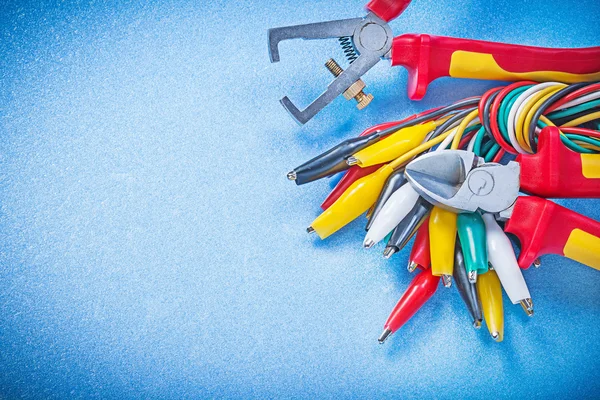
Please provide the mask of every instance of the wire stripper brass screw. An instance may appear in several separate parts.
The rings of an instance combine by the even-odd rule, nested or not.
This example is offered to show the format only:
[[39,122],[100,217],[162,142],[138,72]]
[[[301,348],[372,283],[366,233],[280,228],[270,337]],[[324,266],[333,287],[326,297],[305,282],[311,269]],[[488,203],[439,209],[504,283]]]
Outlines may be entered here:
[[[373,99],[373,94],[365,94],[363,90],[364,90],[366,86],[363,81],[360,79],[354,83],[343,93],[345,98],[349,100],[353,98],[357,101],[357,108],[360,110],[364,109]],[[339,65],[334,59],[329,59],[325,64],[326,68],[336,77],[342,74],[343,70]]]

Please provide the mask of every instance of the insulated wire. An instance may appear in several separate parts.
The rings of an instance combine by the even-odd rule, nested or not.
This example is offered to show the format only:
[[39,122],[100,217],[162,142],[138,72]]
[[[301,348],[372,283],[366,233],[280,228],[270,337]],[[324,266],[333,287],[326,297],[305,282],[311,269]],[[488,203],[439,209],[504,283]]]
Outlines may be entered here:
[[396,159],[389,164],[388,165],[394,170],[401,168],[404,164],[415,156],[423,152],[440,143],[453,132],[454,132],[459,128],[455,128],[451,131],[448,131],[443,133],[436,137],[420,145]]
[[512,154],[517,154],[516,150],[512,148],[509,143],[510,141],[506,128],[506,116],[502,117],[506,104],[505,98],[510,99],[530,87],[532,82],[525,82],[517,82],[509,85],[500,91],[494,100],[491,106],[490,119],[490,126],[492,135],[504,150]]
[[[523,113],[518,117],[517,128],[521,138],[526,142],[528,148],[532,150],[532,141],[528,133],[530,124],[533,116],[540,107],[543,104],[556,93],[561,91],[567,85],[559,85],[547,88],[537,93],[527,105]],[[535,122],[533,126],[535,127]]]
[[600,99],[600,91],[597,91],[580,97],[576,99],[566,103],[561,106],[561,109],[564,109],[576,106],[587,102],[593,100]]
[[521,143],[517,140],[516,129],[516,118],[524,107],[524,103],[528,98],[541,90],[553,86],[558,85],[561,83],[553,82],[547,82],[535,85],[526,90],[520,95],[519,95],[510,109],[507,121],[507,129],[511,143],[518,152],[523,154],[528,153],[521,145]]
[[559,109],[563,108],[565,104],[572,102],[570,101],[575,101],[579,98],[587,95],[594,92],[600,91],[600,83],[591,83],[586,86],[579,89],[571,93],[558,101],[549,108],[549,112]]
[[426,121],[434,119],[465,107],[469,107],[478,104],[480,98],[470,98],[461,100],[455,103],[432,112],[399,124],[393,127],[381,131],[375,132],[368,136],[379,137],[386,136],[406,127],[416,125]]
[[535,133],[535,127],[537,122],[546,111],[546,109],[561,98],[575,92],[587,84],[583,83],[580,83],[565,87],[552,95],[545,100],[539,105],[535,111],[531,120],[526,128],[527,130],[526,134],[532,144],[532,149],[534,152],[537,151],[537,146],[534,139]]
[[[600,106],[600,99],[598,99],[577,105],[547,114],[550,119],[558,119],[570,116],[574,114],[594,108]],[[600,91],[597,96],[600,98]]]
[[452,142],[451,149],[457,149],[459,145],[462,136],[469,123],[473,121],[474,119],[478,117],[479,112],[477,108],[468,114],[459,125],[455,134]]
[[600,118],[600,111],[599,111],[580,117],[565,124],[561,125],[561,127],[574,127],[583,123],[595,120]]

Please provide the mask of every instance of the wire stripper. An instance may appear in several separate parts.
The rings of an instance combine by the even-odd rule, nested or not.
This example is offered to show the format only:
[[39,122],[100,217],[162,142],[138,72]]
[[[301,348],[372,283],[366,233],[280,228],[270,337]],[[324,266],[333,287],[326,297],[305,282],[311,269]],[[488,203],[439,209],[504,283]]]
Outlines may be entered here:
[[350,63],[348,69],[335,68],[335,72],[328,66],[336,77],[322,94],[302,111],[286,96],[280,100],[283,106],[299,124],[304,124],[342,93],[348,98],[358,96],[359,108],[366,106],[361,77],[383,58],[390,60],[393,67],[399,65],[408,69],[408,97],[414,101],[424,97],[429,83],[440,77],[470,78],[475,79],[511,81],[523,80],[544,81],[555,81],[569,83],[600,80],[600,47],[594,47],[574,49],[546,48],[410,33],[394,37],[388,23],[399,16],[410,4],[410,0],[372,0],[365,6],[368,12],[365,17],[330,21],[268,29],[268,43],[271,62],[280,62],[279,42],[292,39],[317,39],[338,38]]

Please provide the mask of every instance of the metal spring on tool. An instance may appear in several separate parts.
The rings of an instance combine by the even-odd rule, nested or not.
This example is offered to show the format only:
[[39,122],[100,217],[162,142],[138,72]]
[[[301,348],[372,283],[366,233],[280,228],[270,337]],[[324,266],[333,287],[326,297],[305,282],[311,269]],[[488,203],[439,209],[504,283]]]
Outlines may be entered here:
[[339,40],[340,44],[345,55],[350,64],[354,62],[358,57],[358,55],[356,51],[352,42],[352,38],[348,36],[344,37],[340,37]]

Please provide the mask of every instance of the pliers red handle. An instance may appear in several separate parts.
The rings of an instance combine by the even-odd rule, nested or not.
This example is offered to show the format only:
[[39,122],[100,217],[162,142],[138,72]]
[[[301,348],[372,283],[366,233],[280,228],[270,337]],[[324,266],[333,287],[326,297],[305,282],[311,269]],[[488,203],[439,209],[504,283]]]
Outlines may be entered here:
[[[518,197],[513,207],[511,216],[505,226],[505,231],[513,234],[518,237],[521,243],[521,251],[518,264],[523,268],[531,266],[538,257],[544,254],[557,254],[565,256],[600,270],[600,223],[540,197],[530,196]],[[600,198],[600,154],[580,154],[569,149],[561,142],[558,127],[548,127],[541,131],[538,143],[538,153],[529,155],[519,155],[517,159],[521,166],[520,183],[522,191],[539,196],[558,198]]]
[[384,21],[389,22],[397,17],[404,12],[404,10],[408,7],[412,0],[372,0],[366,5],[366,9],[372,12]]
[[300,38],[304,39],[349,38],[345,44],[351,65],[344,71],[338,69],[336,78],[320,96],[304,110],[298,109],[287,96],[280,101],[288,112],[302,125],[343,92],[347,98],[355,97],[364,86],[360,78],[382,58],[390,58],[392,66],[401,65],[409,70],[408,95],[413,100],[421,99],[425,94],[429,83],[438,78],[446,76],[461,78],[510,81],[523,80],[573,82],[600,80],[600,47],[573,49],[556,49],[498,43],[419,34],[405,34],[394,38],[388,22],[400,15],[409,4],[409,0],[373,0],[365,6],[369,12],[366,17],[270,29],[268,33],[271,62],[279,62],[278,43],[284,40]]

